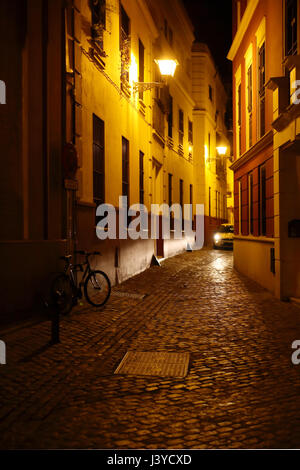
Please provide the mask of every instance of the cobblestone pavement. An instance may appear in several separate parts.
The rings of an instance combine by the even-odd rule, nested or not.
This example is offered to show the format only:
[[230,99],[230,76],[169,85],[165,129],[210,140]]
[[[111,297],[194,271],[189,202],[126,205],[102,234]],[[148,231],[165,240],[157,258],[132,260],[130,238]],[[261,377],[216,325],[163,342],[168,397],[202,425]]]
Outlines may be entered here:
[[[232,268],[232,252],[203,250],[193,253],[186,253],[164,261],[161,267],[154,267],[115,288],[107,306],[100,311],[83,305],[61,321],[61,344],[49,345],[50,325],[49,321],[21,323],[2,330],[0,337],[7,345],[7,364],[0,366],[1,387],[0,394],[0,428],[2,449],[51,448],[163,449],[240,448],[300,448],[300,368],[291,363],[291,343],[300,337],[300,309],[296,306],[278,301],[255,283],[241,276]],[[185,379],[114,375],[114,371],[127,350],[190,352],[189,372]]]

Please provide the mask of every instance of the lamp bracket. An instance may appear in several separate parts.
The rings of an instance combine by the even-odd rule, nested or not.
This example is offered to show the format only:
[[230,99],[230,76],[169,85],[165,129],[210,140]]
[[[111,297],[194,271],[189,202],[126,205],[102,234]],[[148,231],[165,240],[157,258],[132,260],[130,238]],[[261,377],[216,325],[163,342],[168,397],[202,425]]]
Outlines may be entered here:
[[166,85],[162,82],[134,82],[133,85],[133,93],[142,92],[153,89],[154,88],[162,88]]

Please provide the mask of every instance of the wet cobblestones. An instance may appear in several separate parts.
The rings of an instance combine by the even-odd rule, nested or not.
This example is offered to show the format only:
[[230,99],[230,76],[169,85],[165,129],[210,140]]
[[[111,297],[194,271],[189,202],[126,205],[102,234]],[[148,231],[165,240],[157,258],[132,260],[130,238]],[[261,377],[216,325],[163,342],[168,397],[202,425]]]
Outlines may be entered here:
[[[230,252],[203,250],[198,252],[188,253],[166,260],[161,267],[154,267],[114,289],[132,295],[112,295],[108,305],[100,312],[85,305],[76,309],[61,322],[61,344],[49,346],[50,322],[29,322],[10,327],[0,332],[0,336],[7,344],[7,364],[1,367],[0,416],[1,448],[162,448],[295,448],[300,446],[300,368],[291,364],[292,342],[300,337],[300,307],[278,301],[255,283],[239,275],[232,267],[232,256]],[[114,375],[114,371],[127,350],[190,352],[189,374],[184,379]]]

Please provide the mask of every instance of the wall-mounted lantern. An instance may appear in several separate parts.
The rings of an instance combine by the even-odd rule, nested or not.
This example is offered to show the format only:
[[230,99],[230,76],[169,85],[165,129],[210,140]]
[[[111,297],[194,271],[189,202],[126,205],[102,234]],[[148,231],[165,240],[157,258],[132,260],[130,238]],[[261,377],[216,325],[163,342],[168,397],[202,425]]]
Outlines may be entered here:
[[[177,60],[173,59],[155,59],[155,63],[159,66],[160,73],[163,78],[172,77],[174,76],[176,68],[178,64]],[[133,93],[139,92],[143,92],[155,88],[161,88],[166,84],[163,82],[133,82]]]
[[219,156],[225,156],[227,152],[227,146],[219,146],[217,147],[216,148],[217,152]]

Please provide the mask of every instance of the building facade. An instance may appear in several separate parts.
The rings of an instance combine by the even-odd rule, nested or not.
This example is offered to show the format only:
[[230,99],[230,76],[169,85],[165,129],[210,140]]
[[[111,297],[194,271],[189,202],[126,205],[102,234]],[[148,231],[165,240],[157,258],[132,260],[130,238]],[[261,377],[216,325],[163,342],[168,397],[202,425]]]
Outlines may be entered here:
[[[1,226],[0,239],[1,256],[8,269],[4,276],[3,315],[30,308],[35,300],[38,306],[49,283],[50,274],[62,268],[59,256],[75,249],[100,250],[103,255],[92,262],[107,272],[113,284],[120,282],[150,266],[153,255],[164,258],[183,251],[194,240],[184,235],[180,241],[175,238],[172,229],[170,240],[155,240],[150,237],[99,240],[96,230],[99,219],[95,212],[101,203],[113,205],[119,218],[119,196],[127,196],[128,205],[144,203],[151,217],[151,204],[192,204],[194,217],[196,204],[205,204],[206,244],[213,227],[227,219],[227,183],[226,176],[230,152],[224,120],[227,97],[207,45],[194,43],[193,27],[180,1],[132,0],[72,0],[1,1],[0,30],[4,63],[0,78],[6,85],[6,104],[0,107],[1,136],[5,158],[9,161],[1,175],[1,186],[3,206],[2,216],[7,222]],[[155,60],[161,57],[175,58],[178,64],[174,77],[169,79],[162,78]],[[226,156],[217,154],[216,146],[227,146]],[[25,266],[25,270],[14,270],[15,265]],[[19,295],[15,295],[16,282],[19,286]]]
[[297,75],[296,65],[299,49],[299,1],[290,1],[249,0],[233,2],[233,41],[228,57],[233,63],[233,94],[234,162],[231,167],[234,171],[235,222],[234,263],[237,269],[257,281],[283,299],[300,296],[300,280],[299,259],[300,249],[298,225],[299,213],[299,158],[297,154],[297,105],[292,103],[293,88],[292,83]]

